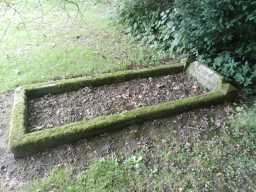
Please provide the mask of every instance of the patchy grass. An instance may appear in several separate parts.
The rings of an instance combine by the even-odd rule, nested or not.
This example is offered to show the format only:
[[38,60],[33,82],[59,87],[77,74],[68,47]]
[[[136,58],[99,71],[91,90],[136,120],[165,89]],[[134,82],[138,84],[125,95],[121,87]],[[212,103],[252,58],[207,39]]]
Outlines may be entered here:
[[80,177],[78,182],[79,190],[77,191],[82,191],[101,192],[105,192],[120,191],[124,190],[127,185],[129,181],[129,179],[124,167],[114,160],[99,160],[92,164],[87,171],[83,173]]
[[72,173],[70,170],[66,169],[57,169],[59,170],[54,170],[50,176],[47,179],[39,181],[35,181],[31,186],[26,187],[25,191],[36,191],[40,192],[55,191],[67,191],[71,192],[74,187],[73,185],[75,184],[75,180],[72,179]]
[[70,192],[84,191],[97,192],[107,192],[122,191],[127,186],[129,179],[127,174],[126,176],[125,168],[119,164],[114,160],[99,160],[92,164],[91,164],[89,168],[84,172],[79,174],[78,178],[72,178],[72,172],[67,169],[60,169],[53,171],[52,175],[50,175],[47,179],[43,180],[36,181],[32,184],[26,187],[25,187],[24,191],[41,191],[45,192],[49,191]]
[[109,4],[95,3],[88,1],[77,2],[80,8],[79,12],[73,4],[63,4],[62,1],[21,1],[11,4],[7,9],[4,3],[0,3],[0,11],[3,13],[0,18],[1,25],[0,28],[0,42],[0,79],[1,83],[0,87],[0,91],[12,89],[19,85],[64,78],[75,76],[114,71],[127,69],[132,66],[143,65],[150,65],[158,63],[163,56],[150,49],[140,46],[124,34],[115,26],[111,22],[112,11],[113,7]]
[[[63,191],[143,191],[186,191],[192,192],[203,191],[256,191],[255,181],[256,177],[256,153],[255,155],[256,141],[255,120],[256,110],[254,109],[245,112],[238,108],[238,114],[231,118],[231,123],[227,126],[219,133],[210,133],[204,138],[199,138],[193,141],[184,143],[175,137],[175,132],[170,133],[170,140],[164,142],[160,149],[151,149],[151,152],[142,151],[130,157],[109,157],[109,159],[94,161],[83,173],[75,174],[71,177],[67,174],[62,175],[62,180],[68,176],[70,178],[69,187],[60,189]],[[50,182],[49,179],[36,181],[36,184],[28,185],[30,191],[49,191],[61,187],[58,182]],[[50,188],[41,187],[47,180],[49,187],[49,183],[54,183],[54,187]],[[214,120],[209,113],[209,124],[215,124]],[[150,155],[153,155],[156,162],[149,163]],[[58,174],[58,172],[53,174],[53,178]]]
[[[236,109],[238,113],[238,114],[232,123],[232,128],[233,126],[238,133],[240,129],[247,129],[254,134],[256,134],[256,102],[252,107],[246,110],[241,106],[239,108],[239,105]],[[252,136],[254,136],[253,134]]]

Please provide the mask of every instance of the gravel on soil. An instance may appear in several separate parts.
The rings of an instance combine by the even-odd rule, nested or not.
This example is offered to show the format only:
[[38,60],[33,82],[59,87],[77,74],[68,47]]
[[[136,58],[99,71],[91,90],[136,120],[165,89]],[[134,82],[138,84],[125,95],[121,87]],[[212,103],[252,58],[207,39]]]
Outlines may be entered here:
[[0,191],[3,190],[2,187],[5,179],[3,178],[2,174],[6,172],[8,168],[11,169],[12,165],[15,161],[12,154],[8,151],[8,138],[10,122],[12,105],[13,105],[13,92],[6,92],[8,93],[4,93],[0,94]]
[[8,151],[7,144],[10,115],[13,97],[12,93],[0,95],[0,110],[1,126],[4,136],[0,136],[1,149],[0,162],[0,190],[2,185],[6,191],[14,192],[18,191],[21,186],[36,178],[46,177],[54,170],[61,167],[69,167],[78,172],[82,171],[92,162],[98,159],[104,158],[117,157],[127,158],[142,151],[145,152],[147,159],[147,164],[157,166],[161,169],[166,169],[169,165],[159,161],[159,150],[165,147],[171,148],[173,138],[184,144],[191,143],[195,143],[199,140],[208,140],[209,136],[217,134],[223,130],[226,124],[227,117],[231,115],[234,107],[230,104],[215,106],[208,108],[195,110],[175,116],[163,119],[149,121],[144,123],[131,126],[121,131],[117,131],[112,133],[106,133],[90,139],[84,139],[74,144],[60,146],[43,153],[39,153],[22,159],[14,159],[13,155]]
[[47,128],[51,128],[73,122],[91,119],[99,116],[119,113],[124,111],[128,111],[139,107],[153,105],[166,101],[174,100],[205,93],[205,91],[200,87],[198,83],[193,80],[188,78],[185,74],[181,73],[182,74],[171,75],[152,78],[148,78],[138,79],[120,83],[95,87],[85,87],[80,90],[57,95],[47,95],[39,98],[33,99],[29,101],[29,132],[36,131]]
[[13,93],[11,92],[7,92],[9,93],[1,94],[0,95],[0,139],[0,154],[4,153],[3,152],[3,148],[6,148],[8,135],[8,130],[6,130],[6,127],[9,127],[10,119],[11,110],[13,101]]

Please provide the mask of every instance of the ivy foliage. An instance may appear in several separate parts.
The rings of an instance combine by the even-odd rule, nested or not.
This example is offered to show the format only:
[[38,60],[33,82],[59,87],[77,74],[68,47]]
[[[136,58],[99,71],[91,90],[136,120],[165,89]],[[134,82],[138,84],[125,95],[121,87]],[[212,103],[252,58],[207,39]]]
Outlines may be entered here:
[[161,50],[168,51],[172,54],[185,54],[194,56],[222,74],[232,82],[246,87],[252,85],[256,79],[256,0],[192,0],[163,0],[159,1],[151,0],[122,0],[117,4],[119,5],[118,14],[119,21],[127,26],[128,32],[135,36],[139,40],[151,46]]
[[256,1],[254,0],[203,0],[176,0],[176,17],[181,21],[179,26],[177,29],[177,33],[182,34],[187,50],[201,57],[204,61],[207,64],[223,74],[228,78],[233,79],[239,84],[246,86],[250,85],[255,80],[256,72],[255,63],[256,65]]

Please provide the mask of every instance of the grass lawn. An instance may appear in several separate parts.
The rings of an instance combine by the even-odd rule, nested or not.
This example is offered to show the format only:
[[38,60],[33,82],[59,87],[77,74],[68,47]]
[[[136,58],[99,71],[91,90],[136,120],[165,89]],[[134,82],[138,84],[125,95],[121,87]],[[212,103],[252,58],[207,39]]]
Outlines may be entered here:
[[99,3],[96,4],[91,1],[82,1],[78,3],[80,11],[75,5],[56,0],[52,1],[36,1],[28,0],[26,1],[15,1],[8,9],[4,3],[0,3],[0,10],[1,14],[0,19],[1,24],[0,29],[0,92],[12,89],[20,85],[31,83],[71,77],[75,76],[122,70],[138,65],[149,65],[156,64],[161,56],[157,56],[156,52],[148,48],[143,47],[134,42],[124,34],[112,23],[113,9],[111,5]]

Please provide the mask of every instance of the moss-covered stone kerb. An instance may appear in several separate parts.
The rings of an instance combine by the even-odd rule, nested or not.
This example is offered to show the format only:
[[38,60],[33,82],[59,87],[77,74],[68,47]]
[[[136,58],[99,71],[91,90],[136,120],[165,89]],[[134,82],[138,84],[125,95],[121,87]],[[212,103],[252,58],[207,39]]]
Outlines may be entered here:
[[183,65],[177,64],[178,65],[164,66],[151,69],[145,69],[137,71],[128,71],[102,75],[94,78],[80,78],[69,80],[65,80],[56,82],[51,85],[47,84],[47,85],[42,84],[26,87],[26,89],[20,89],[16,90],[15,102],[12,113],[10,137],[9,143],[11,151],[13,152],[16,157],[21,157],[63,144],[71,143],[83,138],[89,137],[101,133],[115,129],[120,129],[128,125],[153,119],[160,118],[180,113],[197,108],[204,107],[211,105],[220,103],[228,99],[233,96],[236,90],[232,85],[223,82],[215,89],[207,94],[178,100],[161,103],[157,105],[138,108],[128,112],[106,116],[102,116],[94,119],[72,123],[62,126],[30,133],[26,133],[27,99],[44,95],[45,94],[55,94],[78,89],[85,86],[96,86],[130,80],[137,78],[141,78],[164,75],[173,74],[183,71]]
[[9,136],[9,146],[11,151],[14,151],[18,145],[19,145],[21,140],[25,137],[26,131],[26,125],[27,105],[27,98],[25,90],[21,88],[17,88],[15,91],[14,102],[12,111],[10,127]]
[[210,105],[219,103],[223,101],[225,96],[222,91],[215,91],[205,95],[197,96],[183,99],[179,100],[162,103],[158,105],[139,108],[131,111],[113,115],[99,117],[91,120],[78,122],[70,124],[60,127],[52,129],[48,129],[40,131],[27,134],[22,138],[20,138],[19,143],[11,148],[16,157],[20,157],[34,153],[39,151],[43,151],[48,148],[55,147],[62,144],[72,143],[80,139],[96,135],[103,132],[110,131],[114,129],[120,129],[128,125],[153,119],[160,118],[184,112],[193,109],[201,107],[205,107]]
[[176,63],[169,65],[164,65],[152,68],[143,69],[137,70],[130,70],[111,73],[100,75],[96,77],[84,77],[76,78],[68,80],[62,80],[51,83],[45,84],[38,84],[27,86],[25,87],[29,97],[31,98],[40,97],[46,94],[60,94],[65,92],[74,91],[86,86],[97,86],[127,81],[139,78],[154,77],[166,75],[170,75],[182,72],[184,69],[184,65],[180,63]]

